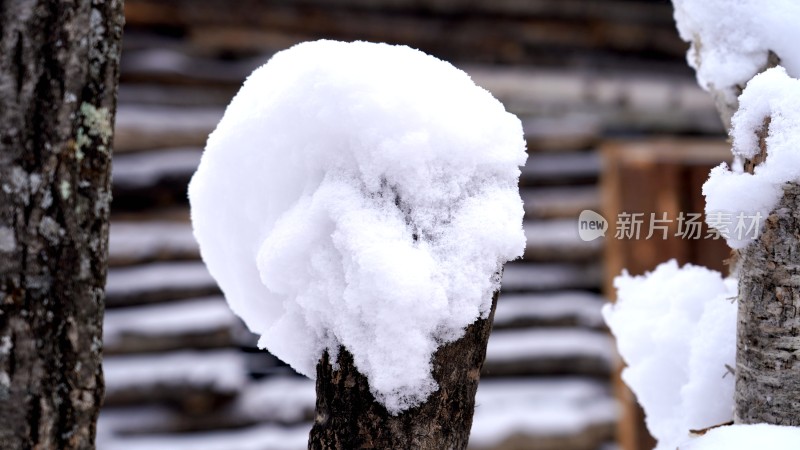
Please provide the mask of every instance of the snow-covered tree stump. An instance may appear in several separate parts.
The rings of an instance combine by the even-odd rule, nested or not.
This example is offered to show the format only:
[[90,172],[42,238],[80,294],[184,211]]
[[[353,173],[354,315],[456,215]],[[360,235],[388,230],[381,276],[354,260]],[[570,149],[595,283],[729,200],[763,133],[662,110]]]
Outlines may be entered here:
[[189,190],[194,228],[204,260],[232,307],[261,338],[259,344],[310,378],[317,374],[318,410],[310,446],[322,449],[462,449],[467,445],[475,395],[504,262],[520,257],[525,246],[518,181],[526,156],[521,122],[486,91],[475,85],[468,75],[449,64],[408,47],[358,42],[316,41],[281,52],[250,76],[212,135]]
[[[782,188],[783,194],[778,205],[765,220],[761,233],[755,241],[737,252],[737,270],[739,287],[738,304],[735,406],[734,419],[736,423],[749,424],[763,423],[796,426],[800,425],[800,318],[800,280],[796,272],[800,265],[800,234],[800,184],[788,183]],[[767,159],[769,152],[766,140],[771,122],[769,116],[757,132],[759,153],[744,162],[744,170],[753,175],[757,166]]]
[[741,211],[753,221],[753,232],[743,236],[735,235],[733,228],[729,229],[728,243],[737,250],[738,302],[735,407],[734,421],[743,424],[763,423],[800,426],[800,319],[797,314],[800,303],[800,195],[797,168],[800,164],[796,144],[800,138],[800,80],[790,77],[783,68],[773,68],[755,76],[739,98],[740,108],[734,116],[732,134],[735,158],[731,172],[720,166],[714,170],[704,188],[707,199],[707,211]]
[[433,358],[433,376],[440,388],[421,405],[394,416],[376,401],[370,391],[368,380],[354,366],[352,357],[346,349],[341,349],[337,361],[338,368],[333,368],[327,352],[317,366],[317,396],[316,415],[309,441],[309,449],[322,450],[370,448],[404,450],[409,449],[430,450],[466,448],[472,423],[475,395],[485,355],[497,298],[495,293],[491,315],[486,319],[480,319],[468,327],[463,337],[438,349]]
[[[631,364],[624,375],[646,410],[648,427],[658,439],[657,450],[777,449],[790,450],[800,448],[800,288],[800,112],[800,56],[795,45],[800,8],[791,0],[771,2],[743,1],[735,4],[722,0],[673,0],[676,21],[682,38],[693,43],[687,59],[696,70],[699,84],[712,93],[731,137],[733,161],[714,168],[703,188],[707,224],[717,230],[735,252],[733,276],[739,276],[736,293],[730,291],[733,278],[723,281],[719,275],[700,268],[712,278],[688,280],[698,269],[687,266],[678,271],[688,282],[679,283],[668,264],[640,279],[618,278],[619,296],[631,299],[606,310],[606,317],[618,340],[621,355]],[[678,307],[663,330],[649,325],[650,315],[671,304]],[[704,312],[692,331],[677,331],[691,322],[701,303],[715,303],[715,310]],[[689,367],[672,376],[660,366],[675,369],[684,353],[689,353]],[[693,302],[674,302],[686,295],[697,296]],[[735,319],[731,314],[733,296],[738,304]],[[688,377],[688,383],[680,387],[681,377]],[[735,355],[735,369],[727,360]],[[638,314],[640,323],[629,320]],[[657,353],[672,348],[666,356]],[[649,338],[657,345],[646,345]]]

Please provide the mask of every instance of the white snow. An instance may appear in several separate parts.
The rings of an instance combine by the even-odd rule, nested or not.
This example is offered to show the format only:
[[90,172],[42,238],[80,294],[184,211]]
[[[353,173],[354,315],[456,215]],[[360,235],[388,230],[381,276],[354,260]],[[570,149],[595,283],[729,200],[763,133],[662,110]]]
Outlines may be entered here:
[[648,429],[658,441],[657,450],[673,450],[688,437],[689,430],[706,428],[732,420],[733,408],[734,376],[727,371],[735,366],[736,312],[736,280],[723,278],[720,274],[702,267],[687,265],[680,268],[674,259],[660,265],[652,272],[642,276],[631,276],[626,273],[616,278],[614,284],[617,289],[617,303],[603,308],[604,317],[616,339],[620,354],[627,365],[622,374],[623,381],[631,388],[645,412]]
[[[728,228],[727,242],[733,248],[743,248],[758,236],[754,233],[735,234],[736,215],[743,214],[746,229],[750,228],[754,221],[761,225],[778,203],[783,194],[782,187],[786,182],[800,182],[800,152],[796,151],[800,138],[800,80],[790,77],[783,68],[777,67],[760,74],[751,80],[740,97],[740,108],[733,117],[731,134],[735,159],[730,170],[725,163],[713,169],[708,180],[702,188],[706,199],[706,220],[714,212],[726,212],[732,215],[733,222]],[[753,174],[745,173],[742,160],[751,158],[759,153],[757,131],[761,129],[767,116],[771,118],[766,139],[767,159],[756,167]]]
[[754,425],[737,425],[720,427],[709,431],[704,435],[690,439],[677,450],[751,450],[758,449],[781,450],[795,450],[800,448],[800,428],[765,424],[756,424]]
[[494,276],[504,262],[519,257],[526,243],[521,225],[523,210],[517,187],[519,168],[526,160],[521,122],[461,71],[444,62],[408,47],[356,42],[313,41],[279,53],[249,77],[211,136],[189,191],[193,223],[203,257],[234,311],[261,337],[260,344],[305,375],[313,376],[317,361],[326,349],[334,353],[341,344],[353,354],[357,368],[367,376],[374,396],[393,414],[424,401],[437,387],[431,375],[431,354],[443,343],[459,338],[466,326],[487,314],[499,280]]
[[[722,96],[716,100],[731,105],[736,104],[738,90],[747,85],[738,100],[739,108],[731,119],[734,161],[730,168],[724,164],[714,169],[703,189],[706,200],[706,214],[709,225],[718,229],[732,248],[740,249],[756,238],[759,227],[782,196],[781,186],[787,182],[800,180],[800,159],[791,148],[800,136],[800,116],[796,107],[800,98],[800,48],[796,45],[800,37],[800,3],[793,0],[775,0],[767,3],[755,0],[740,0],[734,3],[724,0],[673,0],[677,25],[682,38],[693,43],[688,55],[689,64],[696,69],[699,85]],[[757,167],[754,176],[743,171],[743,160],[758,154],[758,139],[755,133],[762,127],[767,116],[772,119],[769,128],[767,160]],[[759,74],[767,65],[768,51],[774,52],[780,60],[780,66]]]
[[765,2],[758,0],[739,0],[735,2],[728,0],[673,0],[678,31],[683,39],[693,43],[686,57],[689,65],[696,69],[698,82],[702,88],[720,90],[727,104],[735,103],[736,85],[742,86],[766,66],[769,49],[776,54],[792,76],[800,77],[800,47],[796,44],[800,38],[800,3],[794,0],[772,0]]

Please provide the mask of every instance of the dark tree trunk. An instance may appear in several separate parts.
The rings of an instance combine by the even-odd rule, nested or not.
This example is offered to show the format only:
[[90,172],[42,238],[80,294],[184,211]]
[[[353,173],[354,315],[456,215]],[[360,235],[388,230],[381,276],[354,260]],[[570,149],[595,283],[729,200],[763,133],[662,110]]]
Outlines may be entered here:
[[103,393],[101,365],[103,300],[106,271],[112,129],[123,18],[121,0],[25,1],[0,0],[0,229],[0,448],[5,449],[94,449],[95,425]]
[[385,450],[461,450],[467,447],[474,409],[474,400],[491,328],[497,297],[496,293],[488,319],[480,319],[468,327],[463,337],[438,349],[433,358],[433,375],[440,388],[423,404],[392,417],[371,395],[366,378],[354,368],[352,356],[342,348],[338,357],[339,370],[332,370],[327,353],[317,365],[317,393],[316,416],[309,440],[309,449],[324,450],[376,449]]
[[800,426],[800,209],[800,186],[796,184],[786,185],[781,202],[765,221],[760,238],[741,251],[739,257],[739,282],[735,403],[735,419],[738,424],[765,423],[783,425]]

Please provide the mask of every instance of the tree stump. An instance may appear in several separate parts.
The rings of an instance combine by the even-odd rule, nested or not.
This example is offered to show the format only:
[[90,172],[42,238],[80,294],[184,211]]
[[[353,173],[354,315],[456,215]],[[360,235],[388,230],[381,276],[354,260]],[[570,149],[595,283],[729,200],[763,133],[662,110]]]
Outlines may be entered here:
[[355,368],[352,356],[347,350],[340,348],[338,358],[338,370],[334,370],[327,352],[318,363],[316,385],[317,397],[315,421],[309,438],[309,450],[352,450],[356,449],[403,450],[461,450],[467,447],[473,417],[475,396],[485,355],[498,295],[495,292],[489,318],[479,319],[468,327],[461,338],[438,349],[433,358],[433,375],[440,388],[423,404],[393,416],[374,399],[365,376]]

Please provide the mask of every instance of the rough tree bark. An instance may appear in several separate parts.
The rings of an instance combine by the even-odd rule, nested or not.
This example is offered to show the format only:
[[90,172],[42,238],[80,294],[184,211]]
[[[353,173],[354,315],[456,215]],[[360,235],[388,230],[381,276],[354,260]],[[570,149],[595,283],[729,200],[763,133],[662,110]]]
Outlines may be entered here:
[[[800,303],[800,184],[790,183],[784,187],[784,194],[778,206],[765,220],[759,238],[738,254],[738,273],[739,279],[735,403],[735,422],[744,424],[761,423],[800,426]],[[752,161],[747,161],[744,168],[751,173],[756,165],[769,156],[765,140],[770,121],[766,120],[760,136],[761,153]]]
[[440,388],[422,405],[392,416],[372,397],[366,378],[354,368],[352,356],[341,348],[338,359],[339,370],[333,370],[326,353],[317,366],[317,393],[316,416],[309,440],[309,449],[320,450],[378,449],[383,450],[461,450],[467,447],[474,409],[474,400],[491,328],[497,297],[496,293],[488,319],[480,319],[468,327],[463,337],[438,349],[433,358],[433,375]]
[[103,297],[106,272],[112,130],[123,20],[121,0],[33,0],[23,1],[1,0],[0,5],[0,203],[0,449],[94,449],[95,425],[103,393],[101,366]]
[[739,289],[739,306],[737,332],[737,356],[735,406],[735,422],[740,423],[765,423],[800,426],[800,315],[800,205],[800,186],[792,183],[785,188],[783,197],[779,205],[766,220],[760,238],[740,252]]

